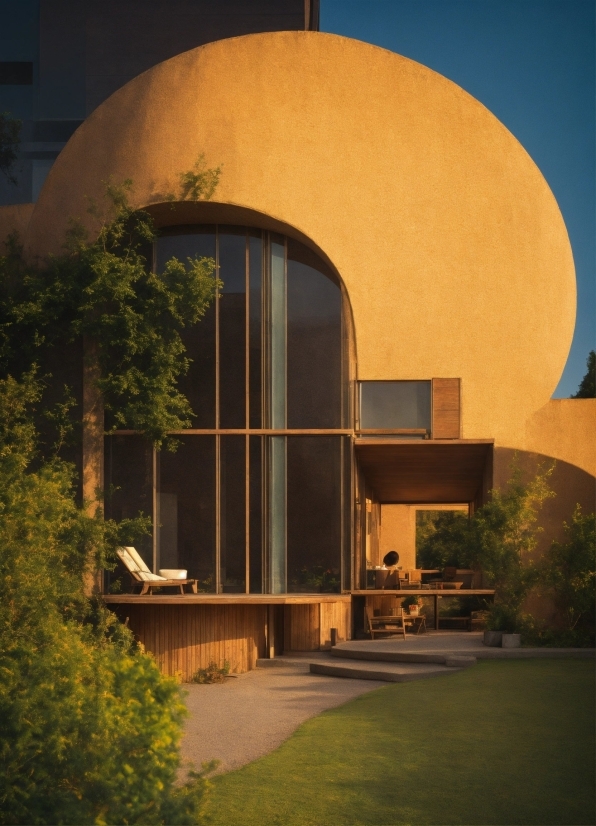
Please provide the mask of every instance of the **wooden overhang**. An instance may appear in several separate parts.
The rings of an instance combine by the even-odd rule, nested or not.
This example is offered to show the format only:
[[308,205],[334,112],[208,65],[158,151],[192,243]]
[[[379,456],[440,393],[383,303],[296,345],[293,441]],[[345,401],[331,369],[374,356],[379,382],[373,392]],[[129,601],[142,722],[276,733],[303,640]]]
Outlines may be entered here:
[[356,438],[355,443],[356,455],[360,469],[368,486],[373,489],[380,502],[385,504],[400,503],[409,504],[473,502],[484,484],[487,464],[492,458],[493,440],[403,440],[387,438]]

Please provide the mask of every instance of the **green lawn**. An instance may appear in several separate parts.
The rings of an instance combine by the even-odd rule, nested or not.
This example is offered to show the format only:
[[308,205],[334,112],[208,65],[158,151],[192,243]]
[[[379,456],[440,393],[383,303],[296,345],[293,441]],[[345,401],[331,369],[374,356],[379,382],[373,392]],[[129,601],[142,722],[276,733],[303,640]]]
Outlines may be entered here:
[[444,677],[383,687],[307,722],[277,751],[237,771],[216,777],[209,807],[210,824],[263,826],[381,824],[499,825],[577,826],[594,823],[594,661],[584,660],[528,660],[524,661],[483,661],[473,668]]

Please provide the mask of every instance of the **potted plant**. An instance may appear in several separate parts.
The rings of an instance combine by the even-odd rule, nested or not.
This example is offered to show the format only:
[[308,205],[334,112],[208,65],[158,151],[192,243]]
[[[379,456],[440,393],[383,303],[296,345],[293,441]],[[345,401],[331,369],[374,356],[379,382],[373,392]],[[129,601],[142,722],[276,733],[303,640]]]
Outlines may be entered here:
[[493,604],[488,611],[486,622],[486,626],[487,630],[484,631],[484,644],[488,646],[509,648],[514,647],[519,647],[521,643],[520,633],[517,633],[520,622],[519,611],[504,604]]
[[418,616],[422,605],[422,601],[421,596],[414,594],[408,596],[402,600],[402,608],[408,612],[412,616]]

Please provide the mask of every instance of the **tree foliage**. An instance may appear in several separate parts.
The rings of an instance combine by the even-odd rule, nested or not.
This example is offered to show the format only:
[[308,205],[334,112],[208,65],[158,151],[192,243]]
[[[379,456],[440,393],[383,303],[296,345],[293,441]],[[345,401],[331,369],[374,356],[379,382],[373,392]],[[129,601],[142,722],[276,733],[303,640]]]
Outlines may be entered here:
[[596,398],[596,351],[593,350],[589,353],[586,365],[588,369],[579,386],[577,393],[572,396],[572,398]]
[[132,183],[128,180],[121,186],[107,185],[109,212],[102,217],[96,204],[90,207],[101,223],[97,239],[90,241],[80,224],[72,224],[62,254],[53,256],[35,267],[25,262],[17,238],[9,239],[5,255],[0,258],[0,375],[24,375],[48,348],[87,341],[87,359],[96,359],[100,374],[98,384],[113,428],[130,428],[143,433],[160,448],[168,431],[190,426],[192,410],[188,400],[178,389],[177,379],[188,370],[189,362],[181,336],[181,330],[198,322],[215,296],[219,282],[214,277],[215,262],[208,258],[170,259],[161,273],[151,272],[151,250],[157,234],[149,213],[132,209],[127,199]]
[[469,554],[470,546],[468,535],[470,528],[468,515],[460,511],[418,511],[416,515],[417,524],[416,535],[416,557],[418,567],[428,569],[442,569],[449,566],[460,568],[468,568],[473,564]]
[[512,623],[517,624],[522,604],[531,589],[538,582],[539,574],[535,553],[538,543],[538,536],[542,529],[537,524],[538,514],[545,500],[555,495],[548,483],[554,469],[554,464],[547,468],[541,468],[531,481],[524,481],[522,472],[518,464],[514,461],[510,478],[503,490],[492,490],[491,499],[475,513],[472,521],[474,542],[472,554],[475,562],[495,589],[495,603],[500,604]]
[[13,171],[14,165],[18,157],[18,150],[20,142],[20,133],[22,125],[22,121],[13,117],[9,112],[5,111],[0,113],[0,171],[11,184],[16,185],[17,181]]
[[176,681],[161,675],[154,661],[135,646],[131,635],[103,605],[84,596],[83,581],[86,572],[105,561],[116,545],[131,542],[148,527],[145,520],[131,520],[118,524],[90,516],[73,501],[71,468],[59,460],[39,461],[31,411],[40,398],[39,382],[29,374],[21,384],[10,378],[0,382],[0,764],[0,824],[64,824],[201,823],[205,781],[197,775],[177,787],[178,750],[184,708]]
[[583,515],[581,506],[577,505],[570,524],[565,523],[566,543],[553,542],[545,558],[544,579],[552,594],[557,606],[565,618],[567,630],[571,631],[582,627],[594,633],[596,587],[596,525],[594,513]]
[[436,529],[428,534],[423,545],[424,559],[439,562],[448,560],[455,565],[465,564],[481,570],[485,578],[495,590],[495,604],[491,608],[489,624],[495,630],[514,632],[520,624],[522,604],[532,588],[538,582],[540,575],[535,554],[541,529],[537,524],[538,514],[545,500],[554,495],[548,483],[555,466],[540,469],[533,479],[525,481],[518,463],[513,461],[510,479],[502,490],[496,489],[491,492],[491,498],[468,519],[446,516],[436,522]]

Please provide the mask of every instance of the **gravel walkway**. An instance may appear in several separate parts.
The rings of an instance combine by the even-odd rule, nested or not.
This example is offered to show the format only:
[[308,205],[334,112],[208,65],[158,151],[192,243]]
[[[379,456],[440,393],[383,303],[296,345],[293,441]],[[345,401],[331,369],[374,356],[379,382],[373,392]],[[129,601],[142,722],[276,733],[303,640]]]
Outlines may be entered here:
[[348,680],[312,675],[306,667],[260,668],[229,679],[225,683],[204,685],[190,684],[184,686],[188,693],[186,703],[191,715],[186,722],[181,751],[184,760],[191,760],[197,768],[205,761],[215,758],[221,761],[218,772],[229,771],[240,767],[274,750],[286,740],[302,722],[317,715],[326,709],[338,706],[358,696],[387,684],[382,682],[352,679]]

